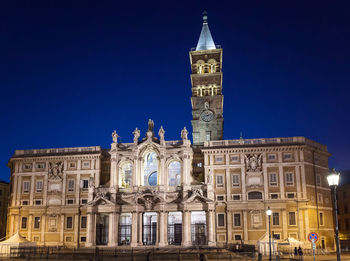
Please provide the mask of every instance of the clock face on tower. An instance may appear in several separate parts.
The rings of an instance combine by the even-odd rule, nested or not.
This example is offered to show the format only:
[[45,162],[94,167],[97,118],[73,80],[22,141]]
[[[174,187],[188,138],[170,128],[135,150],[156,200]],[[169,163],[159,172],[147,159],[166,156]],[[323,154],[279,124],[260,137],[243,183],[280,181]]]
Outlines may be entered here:
[[213,112],[210,110],[205,110],[201,113],[200,118],[201,120],[205,122],[211,122],[209,121],[213,120],[214,116]]

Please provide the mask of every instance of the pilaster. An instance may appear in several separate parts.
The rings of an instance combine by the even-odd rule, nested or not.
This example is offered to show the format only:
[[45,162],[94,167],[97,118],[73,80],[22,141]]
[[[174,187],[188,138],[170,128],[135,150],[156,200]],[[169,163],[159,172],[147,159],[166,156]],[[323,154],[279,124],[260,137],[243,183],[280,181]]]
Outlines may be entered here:
[[186,246],[191,246],[191,212],[187,210],[184,210],[183,213],[182,218],[183,216],[183,231],[182,242],[182,246],[188,247]]
[[282,233],[283,238],[287,238],[288,236],[288,227],[287,214],[285,209],[283,209],[282,212]]
[[243,213],[243,238],[245,242],[248,242],[249,241],[248,234],[248,219],[247,210],[244,210]]
[[35,179],[34,181],[34,176],[32,173],[31,177],[30,186],[30,201],[29,205],[33,206],[34,205],[33,201],[34,193],[34,185]]
[[132,230],[131,243],[131,247],[136,247],[138,244],[138,230],[137,232],[138,228],[137,224],[138,222],[138,212],[134,211],[133,213],[132,211]]

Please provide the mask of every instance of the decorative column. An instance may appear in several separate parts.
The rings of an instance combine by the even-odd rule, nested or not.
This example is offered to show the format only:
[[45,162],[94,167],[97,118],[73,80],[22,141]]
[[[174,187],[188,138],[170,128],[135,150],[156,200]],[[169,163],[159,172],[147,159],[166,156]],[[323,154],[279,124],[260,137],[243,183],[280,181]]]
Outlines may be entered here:
[[17,205],[17,188],[18,176],[17,174],[13,174],[13,181],[12,185],[13,187],[13,191],[11,201],[11,206],[13,206]]
[[60,242],[63,246],[64,244],[64,223],[65,215],[63,214],[61,214],[60,219]]
[[46,175],[44,176],[43,187],[43,191],[44,195],[43,200],[43,205],[46,206],[47,204],[47,199],[48,183],[48,175]]
[[297,195],[297,199],[298,199],[302,198],[301,191],[301,187],[300,172],[300,168],[299,166],[295,166],[296,182]]
[[215,222],[215,210],[216,209],[212,208],[208,210],[208,240],[209,238],[208,245],[211,246],[216,246],[216,239]]
[[28,218],[28,225],[27,223],[28,231],[27,238],[30,242],[31,241],[31,237],[33,224],[32,225],[33,220],[33,216],[31,213]]
[[[265,164],[263,164],[263,170],[264,186],[264,198],[265,200],[269,199],[269,193],[268,180],[267,165]],[[266,163],[267,161],[266,153],[263,153],[263,163]]]
[[22,176],[19,175],[18,178],[17,190],[17,194],[16,198],[17,200],[17,204],[16,204],[17,206],[21,205],[21,200],[22,184]]
[[226,240],[229,244],[232,240],[232,224],[233,220],[232,216],[232,212],[228,211],[226,212],[227,222],[226,221],[227,229],[227,238]]
[[78,248],[79,246],[80,240],[79,235],[80,237],[79,232],[80,229],[79,224],[79,218],[80,218],[79,214],[76,214],[74,217],[74,236],[75,240],[74,240]]
[[303,209],[298,208],[297,210],[298,216],[298,225],[299,241],[304,240],[304,233],[303,235],[304,230],[303,213]]
[[183,228],[182,245],[183,246],[190,246],[191,244],[191,212],[187,210],[184,210],[183,213],[182,218],[183,216],[183,225],[182,223]]
[[140,212],[138,214],[138,228],[137,226],[138,234],[138,245],[143,245],[143,237],[142,239],[143,235],[143,214],[144,213]]
[[94,236],[93,232],[93,228],[92,228],[94,223],[93,220],[94,222],[93,218],[93,214],[91,213],[87,213],[87,241],[86,246],[93,246],[93,236]]
[[248,231],[248,219],[247,210],[244,210],[243,213],[243,238],[246,244],[249,240]]
[[118,234],[116,226],[116,214],[114,211],[113,213],[109,213],[109,231],[108,246],[113,247],[115,247],[117,242],[116,239],[116,234]]
[[287,214],[285,209],[283,209],[282,212],[282,234],[283,238],[287,238],[288,236],[288,229],[287,218]]
[[44,243],[44,246],[46,241],[45,239],[46,221],[46,215],[42,215],[41,218],[41,239],[40,241]]
[[281,165],[282,161],[282,152],[278,152],[278,160],[280,164],[279,165],[279,175],[280,189],[280,193],[281,199],[285,199],[285,192],[284,188],[285,190],[284,183],[284,177],[283,166]]
[[137,235],[138,235],[137,231],[138,227],[137,225],[138,213],[135,211],[133,211],[132,214],[132,230],[131,243],[131,247],[136,247],[138,244],[138,240]]
[[29,205],[32,205],[30,206],[34,205],[33,201],[34,193],[34,175],[31,176],[30,189],[30,201]]
[[167,244],[166,235],[167,231],[166,222],[166,217],[167,215],[162,209],[159,213],[159,229],[157,230],[159,235],[159,246],[161,247],[166,245]]
[[310,233],[309,220],[308,213],[308,209],[306,208],[304,209],[304,213],[305,229],[305,237],[306,239],[309,233]]

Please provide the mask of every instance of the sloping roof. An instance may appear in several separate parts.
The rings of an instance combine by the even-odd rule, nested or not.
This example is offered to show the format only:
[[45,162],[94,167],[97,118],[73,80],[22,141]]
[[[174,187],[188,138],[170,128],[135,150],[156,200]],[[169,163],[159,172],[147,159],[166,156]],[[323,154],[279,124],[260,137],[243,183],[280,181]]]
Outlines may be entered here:
[[16,232],[16,233],[6,240],[5,240],[1,242],[0,243],[30,243],[32,242],[28,240],[20,235],[19,232]]
[[207,50],[216,49],[216,47],[212,37],[208,26],[207,17],[206,13],[204,13],[203,20],[203,24],[200,36],[196,47],[196,51],[201,50]]

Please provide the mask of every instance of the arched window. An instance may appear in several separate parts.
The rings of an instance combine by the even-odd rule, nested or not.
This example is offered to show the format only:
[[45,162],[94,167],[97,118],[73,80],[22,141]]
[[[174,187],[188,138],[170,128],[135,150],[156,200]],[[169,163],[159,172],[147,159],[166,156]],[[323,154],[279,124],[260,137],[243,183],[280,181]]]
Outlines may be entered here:
[[146,186],[156,186],[158,182],[158,163],[157,154],[154,152],[148,152],[144,157],[144,171],[143,184]]
[[171,186],[179,186],[181,183],[181,163],[178,161],[172,161],[168,166],[168,185]]
[[248,200],[255,200],[262,199],[262,193],[257,191],[251,191],[253,192],[249,192],[248,195]]
[[132,184],[132,165],[130,162],[126,162],[121,164],[119,178],[119,186],[123,188],[127,188],[131,186]]

